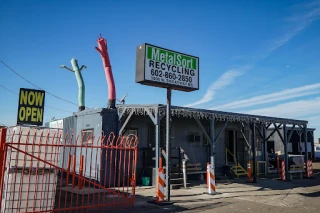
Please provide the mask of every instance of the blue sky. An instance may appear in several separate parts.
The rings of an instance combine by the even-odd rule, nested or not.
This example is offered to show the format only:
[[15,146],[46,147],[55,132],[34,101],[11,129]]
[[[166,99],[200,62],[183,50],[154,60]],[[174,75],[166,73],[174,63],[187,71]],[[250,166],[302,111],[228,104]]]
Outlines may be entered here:
[[[70,61],[72,57],[77,58],[80,65],[85,64],[88,68],[83,72],[86,88],[86,107],[102,107],[107,105],[107,86],[100,56],[94,48],[100,33],[107,39],[118,99],[128,92],[126,103],[166,103],[166,90],[158,88],[145,86],[135,83],[135,47],[145,42],[200,57],[200,90],[193,92],[173,91],[173,105],[189,106],[210,109],[303,119],[308,119],[310,127],[318,128],[314,138],[320,137],[320,62],[319,58],[320,40],[320,1],[208,1],[124,1],[42,1],[38,0],[22,1],[0,0],[0,59],[30,81],[45,90],[77,104],[77,84],[73,73],[59,67],[62,63],[71,67]],[[11,125],[16,124],[18,97],[0,86],[0,123]],[[46,94],[45,120],[67,116],[76,111],[78,107]],[[16,75],[0,62],[0,85],[18,94],[20,87],[36,88]],[[54,109],[49,106],[61,109]]]

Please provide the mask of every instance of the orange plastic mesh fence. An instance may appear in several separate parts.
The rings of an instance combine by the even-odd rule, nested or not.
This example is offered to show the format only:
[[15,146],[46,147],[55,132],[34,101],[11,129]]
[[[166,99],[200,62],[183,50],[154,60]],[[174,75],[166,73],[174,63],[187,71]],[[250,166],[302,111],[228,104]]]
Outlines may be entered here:
[[30,212],[99,212],[108,209],[132,206],[135,200],[136,170],[138,138],[134,135],[116,137],[114,132],[107,136],[103,134],[97,136],[84,132],[78,135],[70,134],[63,135],[63,130],[46,128],[40,129],[18,126],[7,129],[5,140],[0,141],[3,147],[2,169],[1,180],[1,213]]

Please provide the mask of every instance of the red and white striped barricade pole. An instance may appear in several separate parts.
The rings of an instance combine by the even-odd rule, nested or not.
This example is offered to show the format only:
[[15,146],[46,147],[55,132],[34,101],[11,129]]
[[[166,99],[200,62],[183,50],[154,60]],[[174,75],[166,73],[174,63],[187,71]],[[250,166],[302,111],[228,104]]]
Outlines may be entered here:
[[285,181],[286,179],[285,165],[285,161],[283,160],[282,159],[281,170],[281,180]]
[[309,178],[313,176],[313,173],[312,160],[307,160],[307,177]]
[[212,195],[216,194],[215,176],[214,171],[214,167],[210,165],[212,164],[207,164],[207,176],[208,194]]
[[164,202],[165,198],[165,197],[164,193],[165,195],[164,189],[165,185],[165,181],[164,168],[159,168],[158,171],[157,187],[156,194],[156,201],[157,203],[162,202]]

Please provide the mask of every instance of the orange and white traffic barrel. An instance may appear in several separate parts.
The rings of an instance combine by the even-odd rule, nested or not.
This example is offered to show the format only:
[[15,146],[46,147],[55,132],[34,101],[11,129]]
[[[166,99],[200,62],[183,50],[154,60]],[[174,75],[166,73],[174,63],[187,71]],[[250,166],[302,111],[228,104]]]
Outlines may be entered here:
[[164,198],[165,198],[164,194],[165,194],[164,190],[165,186],[165,181],[164,170],[163,168],[159,168],[158,171],[157,187],[156,196],[156,202],[164,202]]
[[313,175],[313,173],[312,160],[307,160],[307,177],[312,177]]
[[212,195],[215,194],[216,194],[215,182],[215,178],[214,169],[215,168],[211,167],[211,164],[208,164],[207,167],[207,172],[208,188],[208,194]]

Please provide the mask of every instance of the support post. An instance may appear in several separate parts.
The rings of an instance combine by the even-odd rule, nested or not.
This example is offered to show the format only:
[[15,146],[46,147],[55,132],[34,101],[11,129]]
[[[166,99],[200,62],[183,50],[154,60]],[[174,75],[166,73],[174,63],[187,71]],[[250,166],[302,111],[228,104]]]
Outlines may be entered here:
[[186,169],[187,171],[186,167],[187,169],[186,161],[184,158],[182,161],[183,167],[182,165],[183,171],[183,180],[185,190],[187,187],[187,173]]
[[155,117],[155,150],[156,166],[155,164],[156,170],[156,177],[158,177],[159,163],[160,154],[159,156],[160,145],[159,143],[160,141],[160,120],[158,111],[158,107],[156,110]]
[[172,91],[171,88],[167,88],[167,101],[166,120],[166,179],[165,177],[166,183],[166,201],[170,202],[170,179],[171,161],[171,119],[171,95]]
[[294,131],[295,125],[293,125],[290,131],[290,133],[287,139],[288,143],[289,143],[292,137]]
[[255,125],[254,121],[252,124],[252,156],[253,164],[252,162],[253,174],[253,178],[252,182],[255,183],[256,183],[256,150],[255,152],[256,146],[255,147],[256,140],[255,142],[256,138]]
[[[5,168],[6,150],[5,146],[7,133],[7,129],[5,128],[0,128],[0,198],[2,198],[4,179]],[[0,210],[1,208],[1,201],[0,203]]]
[[311,147],[312,147],[311,152],[311,160],[315,160],[315,156],[314,141],[314,135],[313,131],[310,131],[311,136],[312,134]]
[[307,164],[308,157],[307,142],[307,124],[305,124],[304,127],[304,137],[305,145],[304,143],[305,147],[305,163]]
[[285,142],[283,137],[279,130],[280,126],[281,128],[281,123],[278,127],[275,123],[274,125],[276,130],[278,134],[278,135],[280,138],[283,144],[285,143],[283,142]]
[[302,134],[300,130],[298,134],[299,134],[299,151],[300,155],[302,155],[302,151],[301,142],[301,138]]
[[119,134],[120,136],[126,127],[129,121],[133,114],[133,110],[131,110],[130,114],[129,114],[121,128],[119,132]]
[[264,158],[266,162],[265,167],[265,174],[268,175],[268,170],[269,160],[267,147],[266,132],[266,127],[264,123],[262,126],[262,130],[264,146],[264,152],[265,158]]
[[284,145],[284,149],[285,165],[285,171],[286,181],[290,181],[290,176],[288,170],[289,172],[288,164],[289,166],[288,159],[289,159],[288,156],[288,146],[287,148],[288,142],[287,129],[286,124],[283,124],[283,130],[284,138],[283,136],[284,142],[283,140]]
[[200,120],[196,117],[194,117],[195,120],[197,124],[201,129],[203,134],[204,134],[204,137],[208,140],[210,144],[213,144],[213,141],[207,133],[205,128],[203,126]]
[[241,130],[240,131],[243,137],[249,148],[250,150],[251,148],[251,146],[244,133],[244,130],[245,128],[243,123],[241,123]]
[[[278,129],[279,128],[281,127],[281,123],[278,127],[275,123],[274,126],[275,128],[266,139],[267,140],[271,139],[270,138]],[[269,128],[269,125],[266,127]],[[280,136],[281,138],[281,135]],[[281,139],[282,141],[282,138]]]
[[215,154],[215,139],[214,141],[215,137],[215,121],[216,120],[212,119],[210,121],[210,136],[212,143],[210,147],[210,159],[212,167],[215,168],[214,160]]
[[228,120],[227,120],[224,125],[220,130],[216,136],[215,137],[214,141],[213,141],[215,145],[216,140],[217,141],[218,140],[222,133],[225,129],[227,126],[229,122]]

